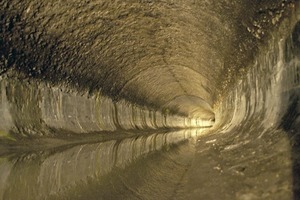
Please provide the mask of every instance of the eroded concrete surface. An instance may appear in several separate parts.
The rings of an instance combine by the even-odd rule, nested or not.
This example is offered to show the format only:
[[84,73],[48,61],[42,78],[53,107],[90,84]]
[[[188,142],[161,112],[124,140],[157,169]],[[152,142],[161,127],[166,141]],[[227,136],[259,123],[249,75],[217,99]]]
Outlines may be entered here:
[[116,1],[36,1],[0,0],[0,67],[1,71],[0,120],[0,199],[10,200],[27,199],[192,199],[236,199],[241,200],[272,199],[300,199],[299,117],[300,55],[300,14],[298,1],[207,1],[203,0],[195,1]]

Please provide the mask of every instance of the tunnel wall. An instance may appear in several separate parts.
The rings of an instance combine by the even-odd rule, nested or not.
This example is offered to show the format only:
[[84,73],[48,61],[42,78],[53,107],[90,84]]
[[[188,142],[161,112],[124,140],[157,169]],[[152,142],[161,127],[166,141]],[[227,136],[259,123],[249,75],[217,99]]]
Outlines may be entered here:
[[164,114],[159,111],[151,110],[145,107],[135,105],[124,100],[117,102],[108,97],[101,95],[82,93],[61,87],[53,87],[33,81],[25,82],[20,82],[13,78],[1,78],[1,104],[0,108],[1,116],[1,130],[2,136],[10,135],[17,137],[53,136],[57,135],[82,133],[109,132],[125,130],[148,130],[173,128],[198,127],[207,127],[212,126],[213,121],[207,121],[199,119],[192,119],[185,117],[168,114]]
[[[220,128],[224,129],[228,132],[250,124],[253,129],[257,129],[260,125],[262,130],[267,130],[271,128],[282,128],[282,121],[290,105],[290,101],[293,96],[297,95],[300,83],[299,76],[300,59],[299,56],[299,43],[296,38],[299,36],[299,12],[295,12],[291,19],[284,21],[278,28],[278,32],[274,32],[267,45],[260,48],[258,56],[254,60],[253,64],[245,75],[238,79],[235,85],[230,92],[227,98],[222,98],[220,104],[216,103],[217,122],[215,128]],[[297,110],[298,108],[292,108]]]
[[[179,199],[246,199],[292,199],[292,190],[297,191],[299,174],[299,149],[293,144],[298,142],[299,124],[299,34],[297,22],[299,18],[299,10],[295,10],[294,16],[283,21],[279,27],[275,27],[267,43],[258,45],[258,54],[254,54],[254,61],[240,78],[232,80],[235,84],[223,95],[215,105],[216,123],[214,127],[206,131],[203,137],[196,137],[195,144],[181,145],[190,135],[169,133],[170,140],[163,138],[167,135],[151,135],[147,137],[132,138],[121,141],[114,140],[97,144],[86,144],[65,150],[32,152],[13,158],[0,160],[0,167],[4,172],[0,181],[19,184],[1,187],[2,194],[13,198],[21,193],[14,192],[24,190],[28,198],[39,193],[27,184],[23,184],[22,180],[37,185],[46,193],[53,192],[54,199],[74,196],[78,198],[88,198],[84,195],[99,195],[93,197],[123,197],[127,195],[129,199],[140,199],[144,197],[169,199],[173,197]],[[23,79],[15,81],[10,77],[1,80],[2,112],[5,132],[12,130],[13,137],[21,133],[24,136],[53,135],[67,132],[74,133],[86,133],[94,131],[139,130],[156,129],[168,127],[190,127],[198,121],[155,112],[147,107],[137,106],[124,101],[116,101],[104,96],[75,91],[67,87],[49,85],[31,80],[29,84]],[[108,166],[95,163],[101,157]],[[169,151],[173,145],[179,147],[173,151]],[[64,190],[60,191],[56,185],[64,186]],[[261,37],[254,32],[252,37]],[[226,88],[227,82],[223,82],[222,87]],[[162,151],[162,143],[167,144]],[[49,177],[49,171],[55,175]],[[136,162],[139,157],[142,162]],[[56,162],[56,167],[51,166]],[[96,186],[94,191],[94,181]]]
[[[4,1],[0,3],[6,9],[1,11],[2,20],[1,25],[2,46],[1,68],[4,75],[2,79],[2,102],[3,122],[2,135],[11,134],[24,136],[53,135],[63,131],[77,133],[123,130],[211,126],[214,119],[211,106],[215,101],[225,99],[225,96],[236,96],[240,92],[228,94],[234,86],[238,74],[242,75],[251,59],[257,54],[258,46],[264,46],[263,38],[267,40],[274,29],[294,6],[293,1],[278,1],[271,3],[264,1],[254,4],[243,1],[235,3],[224,1],[224,5],[190,1],[167,2],[159,1],[155,3],[139,1],[129,1],[122,4],[118,1],[107,3],[100,1],[94,4],[78,4],[70,2],[61,3],[53,2],[45,3],[13,1],[10,5]],[[228,121],[226,117],[219,116],[219,121]],[[245,103],[243,99],[235,104]],[[89,14],[93,15],[94,19],[87,17]],[[144,22],[148,22],[151,26],[145,26]],[[218,108],[229,106],[224,104]],[[248,15],[244,19],[241,15]],[[69,12],[63,12],[66,8]],[[196,113],[202,113],[198,117]]]
[[[284,21],[273,34],[267,45],[260,47],[259,52],[248,72],[237,81],[235,85],[216,107],[216,125],[208,131],[205,137],[201,137],[196,149],[200,152],[195,155],[195,163],[204,160],[212,165],[202,166],[197,177],[193,179],[193,174],[188,177],[189,181],[201,188],[198,192],[192,193],[193,190],[187,189],[182,199],[257,199],[299,199],[300,195],[299,154],[299,132],[300,128],[299,117],[299,88],[300,84],[299,77],[300,58],[299,49],[299,10],[289,19]],[[214,180],[209,185],[201,184],[206,178],[205,173],[212,173]],[[214,190],[218,188],[219,193],[209,192]],[[196,165],[192,172],[201,165]],[[215,170],[211,170],[213,165]]]
[[15,71],[30,79],[35,79],[55,85],[59,87],[62,83],[81,91],[98,92],[115,100],[125,99],[130,102],[156,110],[166,110],[170,112],[196,118],[213,119],[214,115],[211,106],[234,84],[236,77],[255,56],[259,45],[269,37],[269,33],[290,11],[294,1],[260,1],[250,2],[246,0],[234,1],[209,1],[179,0],[155,1],[132,0],[122,1],[118,0],[108,1],[103,0],[93,1],[75,2],[71,0],[63,1],[14,0],[9,2],[2,0],[0,4],[1,8],[0,13],[1,18],[0,33],[2,38],[0,64],[1,73],[5,73],[9,70]]

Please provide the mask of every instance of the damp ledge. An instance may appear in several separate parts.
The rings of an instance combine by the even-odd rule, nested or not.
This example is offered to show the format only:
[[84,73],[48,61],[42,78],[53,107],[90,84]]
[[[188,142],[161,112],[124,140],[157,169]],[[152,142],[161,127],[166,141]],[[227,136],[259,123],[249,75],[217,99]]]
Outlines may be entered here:
[[69,133],[69,135],[89,133],[108,133],[130,131],[148,131],[162,129],[173,129],[202,127],[211,127],[214,122],[210,120],[204,120],[169,114],[164,114],[160,111],[150,110],[145,107],[135,105],[124,100],[116,102],[105,96],[98,94],[90,95],[86,93],[84,94],[61,87],[50,87],[49,85],[34,81],[21,81],[16,78],[12,78],[0,77],[1,89],[0,111],[1,115],[0,137],[23,137],[58,136],[64,133]]

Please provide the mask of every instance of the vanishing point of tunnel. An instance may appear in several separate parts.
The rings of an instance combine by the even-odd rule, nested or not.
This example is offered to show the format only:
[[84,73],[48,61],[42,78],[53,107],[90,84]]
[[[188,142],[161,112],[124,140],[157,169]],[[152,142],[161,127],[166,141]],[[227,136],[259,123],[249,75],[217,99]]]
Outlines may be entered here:
[[125,199],[156,200],[280,200],[300,200],[300,0],[43,0],[0,0],[0,200],[121,200]]

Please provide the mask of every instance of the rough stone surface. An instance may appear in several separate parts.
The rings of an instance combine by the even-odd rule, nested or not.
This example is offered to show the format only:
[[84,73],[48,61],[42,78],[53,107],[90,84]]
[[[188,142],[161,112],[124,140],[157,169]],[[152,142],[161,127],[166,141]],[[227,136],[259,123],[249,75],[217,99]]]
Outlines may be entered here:
[[[185,1],[140,1],[136,0],[120,1],[34,1],[7,1],[1,0],[1,52],[2,72],[11,69],[19,71],[27,77],[40,79],[57,84],[65,83],[73,87],[93,92],[98,90],[114,99],[120,99],[124,98],[132,102],[160,109],[167,109],[187,115],[200,116],[207,119],[213,118],[211,107],[221,91],[225,90],[232,81],[254,56],[261,39],[268,35],[269,30],[276,26],[293,5],[292,1],[260,1],[250,2],[246,0],[234,1],[223,0],[214,2],[189,0]],[[183,99],[187,104],[181,104],[178,98]],[[199,98],[198,102],[192,99]]]

